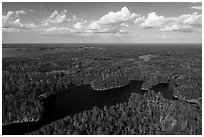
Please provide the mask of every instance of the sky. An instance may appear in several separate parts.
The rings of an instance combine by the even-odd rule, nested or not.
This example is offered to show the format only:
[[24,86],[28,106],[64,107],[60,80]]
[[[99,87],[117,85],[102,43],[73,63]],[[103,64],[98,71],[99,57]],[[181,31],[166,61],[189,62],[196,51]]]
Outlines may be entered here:
[[89,2],[57,2],[53,3],[31,2],[2,2],[2,42],[5,43],[202,43],[202,3],[194,3],[174,2],[169,3],[149,2],[142,3],[136,2],[95,2],[97,3]]

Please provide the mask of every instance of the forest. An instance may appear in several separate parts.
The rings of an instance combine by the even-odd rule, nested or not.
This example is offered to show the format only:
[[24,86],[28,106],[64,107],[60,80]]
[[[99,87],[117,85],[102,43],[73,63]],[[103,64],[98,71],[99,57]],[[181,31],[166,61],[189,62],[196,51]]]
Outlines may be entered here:
[[[119,44],[69,44],[71,45],[61,44],[55,45],[49,44],[45,45],[37,44],[24,44],[20,45],[16,44],[13,45],[3,44],[3,48],[26,49],[30,50],[35,49],[35,52],[46,50],[46,54],[37,56],[23,57],[6,57],[2,59],[2,125],[16,123],[38,121],[42,116],[44,109],[41,100],[55,94],[65,92],[70,88],[86,84],[91,84],[93,88],[102,90],[124,86],[128,84],[131,80],[138,80],[147,81],[141,86],[145,89],[149,91],[143,95],[132,93],[131,97],[124,103],[120,103],[110,106],[105,106],[102,108],[94,107],[90,110],[85,111],[78,113],[73,116],[67,116],[63,118],[47,124],[35,131],[30,132],[26,134],[84,134],[96,134],[139,135],[147,135],[178,134],[193,135],[202,134],[202,49],[201,45],[191,44],[162,44],[149,45]],[[152,90],[151,87],[159,83],[169,83],[174,90],[174,96],[179,100],[169,100]],[[64,50],[64,52],[52,53],[47,50],[55,50],[56,48]]]

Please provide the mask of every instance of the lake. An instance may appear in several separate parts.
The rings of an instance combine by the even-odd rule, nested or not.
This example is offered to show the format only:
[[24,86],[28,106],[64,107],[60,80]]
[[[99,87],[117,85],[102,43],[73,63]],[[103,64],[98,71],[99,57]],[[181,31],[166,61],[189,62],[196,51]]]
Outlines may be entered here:
[[[12,124],[4,125],[2,129],[3,129],[3,134],[23,134],[28,133],[32,131],[34,131],[47,124],[56,120],[61,119],[67,116],[72,116],[77,113],[82,112],[85,110],[89,110],[96,106],[100,108],[104,107],[105,105],[109,106],[114,105],[118,103],[122,103],[127,102],[133,92],[143,95],[145,93],[149,91],[147,90],[142,90],[141,87],[144,81],[139,81],[133,80],[127,85],[122,87],[105,90],[95,90],[88,84],[75,87],[69,89],[65,92],[60,93],[52,95],[42,100],[41,100],[44,110],[44,112],[39,121],[33,122],[14,123]],[[152,87],[152,89],[156,92],[161,92],[165,98],[172,100],[173,98],[173,90],[170,88],[168,83],[161,83]]]

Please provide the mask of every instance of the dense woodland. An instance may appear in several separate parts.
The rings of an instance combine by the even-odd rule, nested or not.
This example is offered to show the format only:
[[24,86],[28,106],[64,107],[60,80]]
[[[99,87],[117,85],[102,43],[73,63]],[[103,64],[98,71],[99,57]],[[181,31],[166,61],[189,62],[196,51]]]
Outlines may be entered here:
[[[39,100],[54,94],[65,91],[71,87],[86,84],[90,84],[96,89],[103,89],[126,85],[131,80],[142,80],[147,81],[144,85],[147,89],[156,83],[167,82],[178,84],[174,87],[174,95],[180,99],[179,101],[171,101],[163,98],[162,96],[150,91],[143,96],[135,94],[132,95],[128,102],[119,104],[109,107],[104,106],[103,109],[94,108],[91,110],[80,113],[72,117],[67,117],[49,124],[30,134],[202,134],[202,109],[201,105],[202,89],[202,51],[200,45],[152,45],[148,46],[142,45],[120,45],[116,46],[110,45],[103,45],[79,46],[75,45],[66,47],[66,45],[56,45],[56,47],[68,49],[64,53],[47,54],[42,56],[28,57],[3,58],[2,63],[2,125],[18,121],[18,122],[27,121],[35,121],[39,119],[43,113],[43,109]],[[24,48],[26,47],[43,49],[50,48],[49,45],[18,45],[18,47]],[[149,54],[155,56],[149,60],[144,60],[138,57]],[[188,103],[185,101],[197,103]],[[3,45],[4,49],[7,45]],[[54,51],[54,48],[49,49]],[[14,45],[8,45],[10,47]]]
[[180,134],[202,134],[202,122],[201,109],[195,105],[191,105],[187,103],[170,101],[165,99],[159,94],[155,94],[155,91],[150,91],[143,96],[133,93],[128,102],[126,103],[117,104],[114,106],[109,107],[105,106],[102,110],[95,107],[91,110],[82,112],[73,116],[72,118],[68,116],[63,119],[53,122],[30,134],[37,134],[35,135],[44,134],[72,134],[76,135],[79,134],[100,135],[105,134],[113,135],[111,134],[126,135],[145,135]]

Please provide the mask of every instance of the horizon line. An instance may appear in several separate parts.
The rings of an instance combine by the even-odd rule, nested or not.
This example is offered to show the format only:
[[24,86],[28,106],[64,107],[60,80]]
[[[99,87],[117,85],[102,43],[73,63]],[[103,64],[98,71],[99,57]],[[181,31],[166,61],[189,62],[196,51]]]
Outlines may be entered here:
[[4,44],[203,44],[201,43],[179,43],[181,42],[177,43],[96,43],[98,42],[90,43],[80,43],[82,42],[75,43],[77,42],[71,43],[42,43],[38,42],[40,43],[34,42],[32,43],[1,43]]

